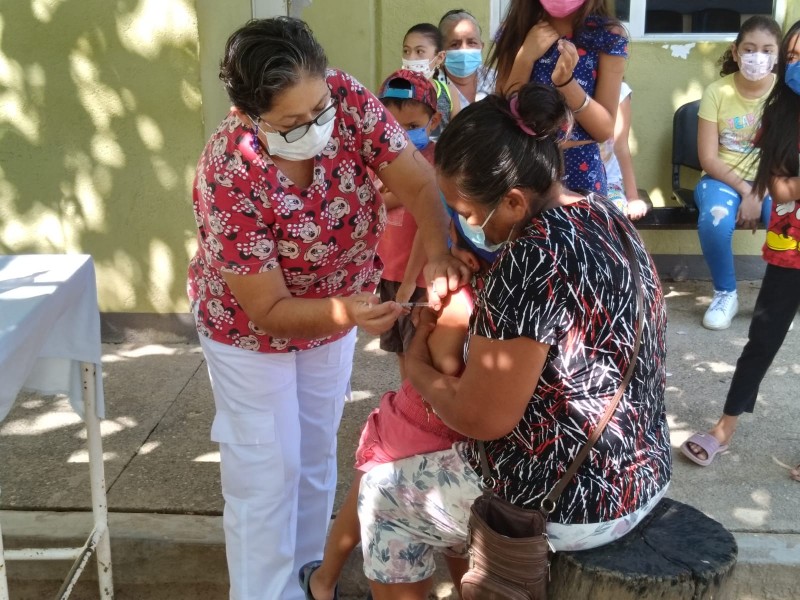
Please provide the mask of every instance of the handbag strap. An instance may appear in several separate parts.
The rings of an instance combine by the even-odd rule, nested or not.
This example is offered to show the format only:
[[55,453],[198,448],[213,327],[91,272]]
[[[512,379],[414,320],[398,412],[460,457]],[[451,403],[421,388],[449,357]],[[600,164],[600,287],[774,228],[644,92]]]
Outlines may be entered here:
[[[629,364],[624,377],[616,393],[607,407],[603,415],[579,453],[572,462],[564,474],[541,502],[541,510],[547,515],[553,512],[558,498],[586,459],[612,417],[634,373],[642,337],[644,321],[644,310],[643,287],[637,256],[626,229],[620,223],[618,217],[611,215],[625,249],[633,277],[636,294],[637,310],[637,330]],[[487,478],[490,470],[484,442],[478,440],[478,445],[482,474]]]

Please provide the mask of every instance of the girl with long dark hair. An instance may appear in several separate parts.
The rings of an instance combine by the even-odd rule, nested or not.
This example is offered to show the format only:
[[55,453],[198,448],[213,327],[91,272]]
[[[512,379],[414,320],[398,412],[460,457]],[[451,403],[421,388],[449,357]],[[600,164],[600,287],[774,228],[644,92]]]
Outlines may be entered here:
[[[800,20],[787,31],[781,45],[778,58],[777,81],[766,101],[759,132],[754,145],[760,152],[760,160],[753,184],[754,193],[762,196],[769,192],[773,202],[763,254],[767,267],[754,310],[747,343],[738,359],[722,415],[711,431],[694,434],[681,447],[683,454],[701,466],[708,466],[717,454],[727,449],[737,427],[739,416],[745,412],[753,412],[760,384],[782,344],[800,305],[800,164],[798,160],[800,137]],[[792,478],[800,481],[800,464],[789,472]]]
[[490,53],[488,65],[497,69],[497,91],[508,93],[530,81],[555,87],[573,113],[576,122],[571,135],[564,145],[565,173],[564,184],[570,190],[607,194],[607,184],[599,144],[613,137],[622,81],[628,50],[628,39],[618,21],[609,13],[604,0],[511,0],[509,10]]

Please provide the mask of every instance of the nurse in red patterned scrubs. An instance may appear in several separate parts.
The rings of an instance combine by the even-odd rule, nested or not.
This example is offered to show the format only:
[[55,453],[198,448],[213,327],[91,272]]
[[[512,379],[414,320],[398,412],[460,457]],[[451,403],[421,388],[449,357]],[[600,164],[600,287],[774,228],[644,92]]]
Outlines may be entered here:
[[198,163],[192,201],[198,232],[198,249],[189,267],[189,297],[210,375],[216,408],[210,437],[220,445],[225,534],[232,600],[300,599],[304,596],[295,576],[300,565],[321,557],[336,486],[336,434],[349,385],[357,326],[375,335],[389,328],[404,309],[394,302],[379,303],[373,292],[382,268],[375,251],[385,223],[385,207],[368,174],[373,170],[419,222],[431,268],[430,283],[442,294],[467,280],[466,267],[446,252],[447,219],[429,163],[409,146],[405,132],[372,94],[348,74],[328,68],[325,54],[304,22],[295,19],[279,18],[251,21],[230,36],[219,72],[233,107],[208,142]]

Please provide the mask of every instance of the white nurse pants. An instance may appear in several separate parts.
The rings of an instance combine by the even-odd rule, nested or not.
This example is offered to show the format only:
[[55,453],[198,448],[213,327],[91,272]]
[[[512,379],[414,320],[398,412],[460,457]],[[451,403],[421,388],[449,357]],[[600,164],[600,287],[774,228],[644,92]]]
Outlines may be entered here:
[[304,596],[297,580],[298,568],[307,562],[321,558],[332,509],[336,483],[336,436],[349,386],[356,336],[355,328],[343,338],[315,349],[292,353],[270,354],[244,350],[201,337],[200,341],[208,366],[216,409],[210,437],[220,446],[222,491],[225,502],[223,521],[230,583],[230,600],[302,600]]

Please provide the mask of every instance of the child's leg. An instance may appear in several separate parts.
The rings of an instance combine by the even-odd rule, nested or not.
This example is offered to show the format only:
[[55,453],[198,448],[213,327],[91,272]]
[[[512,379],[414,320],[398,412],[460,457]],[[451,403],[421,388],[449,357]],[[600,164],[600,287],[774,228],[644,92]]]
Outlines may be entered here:
[[[800,304],[800,270],[777,267],[769,264],[756,303],[749,331],[749,339],[737,363],[722,415],[716,424],[708,431],[722,444],[728,444],[736,430],[739,416],[744,412],[752,412],[754,407],[759,387],[768,369],[781,346]],[[706,450],[690,442],[690,451],[703,461],[707,458]]]
[[695,188],[695,200],[699,209],[698,222],[698,234],[704,257],[711,272],[714,288],[717,291],[731,292],[736,291],[736,282],[732,244],[732,239],[736,224],[736,220],[741,198],[733,188],[708,176],[703,176]]
[[450,576],[460,599],[461,596],[461,581],[463,577],[469,569],[469,563],[468,559],[445,554],[445,559]]
[[355,476],[342,505],[332,525],[326,541],[322,565],[312,573],[310,581],[310,590],[315,600],[332,600],[335,588],[345,563],[352,551],[360,541],[360,528],[357,510],[357,506],[360,482],[363,472],[356,469]]
[[737,416],[744,412],[753,412],[759,386],[783,342],[800,304],[800,269],[783,268],[768,264],[762,286],[757,299],[749,331],[749,339],[738,360],[724,408],[724,415]]
[[398,365],[400,377],[400,382],[405,381],[406,377],[404,355],[405,354],[401,352],[396,353],[398,361]]

